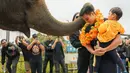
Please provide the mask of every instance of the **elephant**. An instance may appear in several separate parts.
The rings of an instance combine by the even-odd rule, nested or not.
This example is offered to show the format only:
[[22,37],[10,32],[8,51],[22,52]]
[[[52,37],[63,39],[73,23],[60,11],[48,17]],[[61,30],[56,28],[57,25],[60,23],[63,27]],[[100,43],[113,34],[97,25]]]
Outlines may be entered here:
[[22,32],[27,36],[29,37],[30,35],[30,28],[31,28],[43,33],[57,36],[62,36],[71,34],[76,31],[82,28],[85,23],[85,22],[80,16],[76,21],[70,22],[62,22],[54,18],[51,14],[47,8],[45,1],[46,0],[0,0],[0,29],[14,31],[18,31]]

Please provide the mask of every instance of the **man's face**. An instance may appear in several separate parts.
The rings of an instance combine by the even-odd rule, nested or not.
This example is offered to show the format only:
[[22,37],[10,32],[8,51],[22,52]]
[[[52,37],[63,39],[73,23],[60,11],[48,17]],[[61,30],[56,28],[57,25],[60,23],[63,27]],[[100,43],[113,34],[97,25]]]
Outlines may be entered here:
[[130,40],[128,39],[127,38],[125,42],[127,46],[129,43],[130,45]]
[[94,12],[89,13],[91,14],[84,14],[82,17],[86,22],[90,24],[94,24],[96,20],[96,17]]
[[7,41],[3,40],[1,43],[2,47],[6,47],[7,45]]

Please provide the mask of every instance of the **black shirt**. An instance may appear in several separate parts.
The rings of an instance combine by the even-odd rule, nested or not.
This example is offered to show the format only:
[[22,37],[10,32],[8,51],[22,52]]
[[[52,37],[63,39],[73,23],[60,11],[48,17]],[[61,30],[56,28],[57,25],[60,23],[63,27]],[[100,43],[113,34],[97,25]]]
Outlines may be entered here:
[[53,55],[53,49],[51,48],[53,44],[54,41],[52,40],[48,40],[44,42],[45,50],[45,56],[49,55]]
[[21,48],[24,58],[25,61],[29,61],[30,56],[31,58],[31,53],[27,48],[26,46],[21,43],[20,43],[17,45]]
[[6,57],[7,55],[8,59],[14,59],[15,57],[20,55],[18,48],[19,47],[17,47],[13,44],[12,43],[8,43],[6,47],[2,47],[1,54],[2,52],[2,59],[1,57],[2,61],[1,59],[2,65],[5,63],[5,55]]
[[[31,55],[30,60],[35,62],[36,61],[42,61],[42,49],[41,51],[40,46],[38,50],[38,51],[34,49],[36,48],[33,48],[34,44],[31,49],[30,52],[31,50]],[[38,46],[40,45],[36,45]]]
[[[72,46],[76,48],[81,48],[79,47],[84,48],[86,47],[82,46],[82,44],[80,42],[79,37],[80,33],[81,32],[77,31],[76,32],[71,35],[70,34],[70,39],[69,39],[71,43]],[[88,25],[86,28],[85,32],[89,32],[91,28],[91,26],[95,26],[93,25]]]
[[64,59],[64,55],[63,48],[61,42],[57,42],[54,49],[54,55],[53,53],[54,57],[53,55],[54,59],[55,60],[60,60]]

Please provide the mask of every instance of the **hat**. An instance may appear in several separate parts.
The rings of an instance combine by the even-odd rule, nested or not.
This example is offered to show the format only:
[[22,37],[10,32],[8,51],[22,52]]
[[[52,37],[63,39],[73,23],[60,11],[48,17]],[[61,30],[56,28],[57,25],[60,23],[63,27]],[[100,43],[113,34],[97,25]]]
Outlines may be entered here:
[[32,37],[33,38],[37,38],[37,34],[33,34]]

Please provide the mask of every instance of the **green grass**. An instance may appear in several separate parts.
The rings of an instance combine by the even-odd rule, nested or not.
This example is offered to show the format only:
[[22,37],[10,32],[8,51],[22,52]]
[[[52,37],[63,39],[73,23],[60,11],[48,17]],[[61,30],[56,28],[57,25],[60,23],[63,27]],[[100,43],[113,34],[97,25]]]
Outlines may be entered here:
[[[24,60],[22,56],[21,55],[18,63],[17,66],[17,73],[25,73]],[[2,71],[2,67],[1,66],[3,65],[0,64],[0,73],[4,73]],[[73,64],[69,64],[68,67],[71,68],[75,66]],[[46,70],[47,72],[45,73],[49,73],[49,63]],[[73,73],[77,73],[77,70],[73,72]],[[72,71],[68,71],[68,73],[72,73]],[[1,62],[1,56],[0,58],[0,62]],[[54,68],[53,71],[55,70]],[[44,57],[43,58],[44,60]],[[61,68],[61,70],[62,70],[62,69]],[[54,71],[54,73],[55,73],[55,72]],[[62,73],[62,72],[61,71],[61,73]]]

